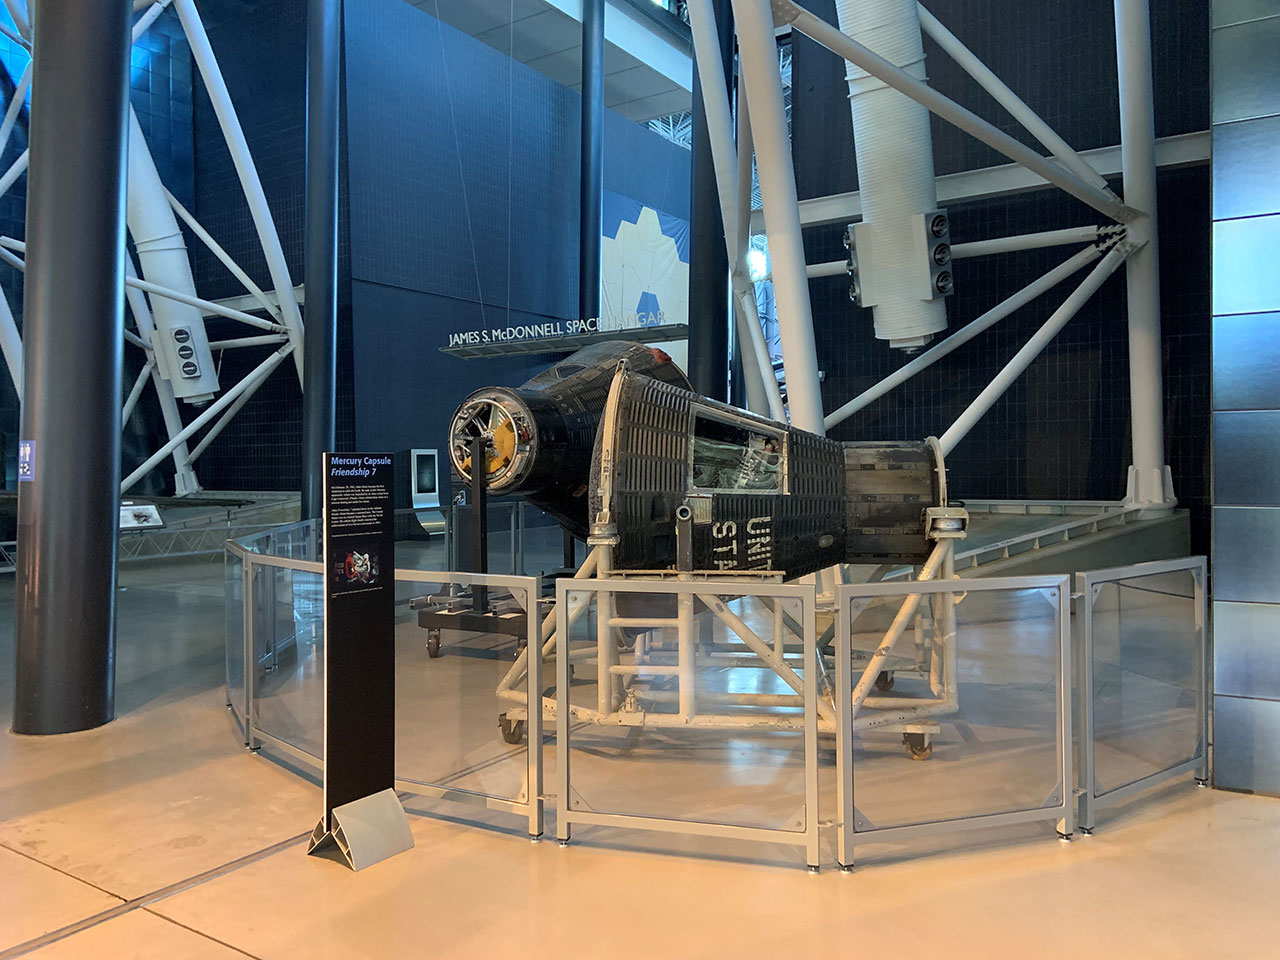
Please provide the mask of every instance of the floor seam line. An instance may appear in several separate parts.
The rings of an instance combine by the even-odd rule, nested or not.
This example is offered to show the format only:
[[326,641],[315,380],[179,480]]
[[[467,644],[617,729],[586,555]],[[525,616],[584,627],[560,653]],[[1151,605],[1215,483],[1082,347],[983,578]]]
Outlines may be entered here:
[[[85,880],[66,870],[49,863],[25,851],[12,847],[8,843],[0,842],[0,847],[21,856],[90,887],[102,893],[120,900],[122,904],[128,902],[128,898],[119,895],[90,881]],[[4,953],[0,953],[0,960],[3,960]]]
[[[150,905],[209,881],[231,873],[238,869],[273,855],[310,837],[312,832],[308,831],[278,842],[201,873],[132,899],[124,899],[115,894],[109,894],[124,901],[120,904],[1,951],[0,960],[11,960],[138,909],[144,909]],[[73,879],[80,879],[59,870]]]
[[181,922],[173,918],[155,911],[148,906],[141,907],[143,912],[225,947],[253,960],[263,960],[263,958],[205,932]]

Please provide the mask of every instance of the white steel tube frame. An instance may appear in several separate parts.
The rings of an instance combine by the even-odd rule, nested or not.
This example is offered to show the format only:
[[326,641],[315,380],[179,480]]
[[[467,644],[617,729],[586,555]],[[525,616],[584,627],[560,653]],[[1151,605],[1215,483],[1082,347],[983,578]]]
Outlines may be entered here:
[[[1099,236],[1125,230],[1120,226],[1104,227],[1089,225],[1020,235],[951,244],[951,260],[959,260],[1009,252],[1048,248],[1096,241]],[[807,265],[807,273],[810,278],[847,275],[850,266],[847,259]]]
[[1119,222],[1129,222],[1139,215],[1139,211],[1072,174],[883,58],[791,0],[774,0],[774,7],[782,21],[924,106],[931,111],[1105,215]]
[[174,450],[178,444],[185,441],[235,401],[239,395],[269,375],[296,347],[290,342],[266,358],[242,380],[209,405],[198,417],[188,424],[123,480],[121,486],[122,492],[126,491]]
[[935,17],[921,4],[917,4],[921,27],[923,31],[1011,115],[1069,170],[1084,182],[1110,194],[1106,180],[1084,161],[1076,151]]
[[[746,245],[740,241],[738,192],[742,165],[735,149],[732,116],[727,91],[715,83],[701,86],[709,140],[712,152],[733,291],[734,310],[743,362],[749,405],[755,402],[754,412],[766,413],[774,419],[785,420],[785,414],[755,307],[754,287],[747,274]],[[710,0],[691,0],[688,8],[693,30],[693,41],[700,75],[708,77],[723,76],[724,67],[716,40],[718,30]],[[739,139],[745,131],[747,145],[750,150],[749,122],[743,100],[739,106]]]
[[739,40],[739,56],[751,105],[751,121],[779,315],[779,327],[787,385],[790,420],[794,426],[820,435],[824,434],[821,392],[792,158],[780,77],[773,18],[769,0],[732,0]]
[[911,360],[893,373],[840,407],[826,418],[827,429],[832,428],[935,362],[953,351],[1069,277],[1102,255],[1096,246],[1091,245],[984,313],[945,339]]
[[303,375],[303,324],[281,245],[259,176],[211,45],[193,0],[174,0],[173,5],[180,19],[196,64],[204,81],[242,186],[267,263],[280,308],[282,321],[291,338],[297,375],[301,384]]
[[[169,382],[159,368],[163,360],[163,354],[150,351],[148,356],[156,362],[152,365],[151,376],[167,433],[171,440],[183,429],[183,423],[176,399]],[[179,496],[201,490],[198,479],[189,464],[187,443],[180,441],[172,449],[175,468],[175,491]],[[125,294],[142,339],[149,343],[155,328],[147,301],[142,291],[125,283]],[[130,277],[136,277],[136,270],[131,253],[126,250],[125,263],[126,280]]]
[[939,439],[944,455],[948,455],[995,402],[1026,369],[1102,284],[1123,262],[1133,248],[1125,241],[1112,248],[1081,283],[1064,301]]

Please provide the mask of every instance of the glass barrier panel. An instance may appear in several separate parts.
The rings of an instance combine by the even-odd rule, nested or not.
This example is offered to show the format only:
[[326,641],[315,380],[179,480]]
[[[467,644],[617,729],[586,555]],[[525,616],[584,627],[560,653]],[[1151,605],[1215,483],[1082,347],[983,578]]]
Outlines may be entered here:
[[646,592],[568,590],[569,645],[556,653],[570,658],[569,802],[571,809],[684,822],[751,827],[799,832],[806,827],[806,778],[803,687],[814,678],[803,661],[803,599],[716,594],[681,595],[646,585]]
[[[487,504],[487,541],[488,573],[503,575],[523,575],[520,553],[521,528],[518,513],[521,504],[518,500]],[[451,570],[467,570],[473,567],[474,514],[469,505],[450,505],[448,512],[448,548],[445,567]]]
[[[903,596],[851,598],[850,605],[852,699],[857,705],[861,688],[867,698],[853,709],[853,755],[852,772],[855,832],[1047,808],[1062,804],[1062,760],[1059,719],[1062,666],[1062,619],[1057,589],[1013,588],[924,594],[915,610],[905,609]],[[891,639],[895,619],[906,624],[880,669],[873,671],[872,654]],[[948,610],[954,617],[954,634],[948,627]]]
[[257,729],[319,758],[323,758],[324,661],[323,638],[323,580],[319,573],[256,565],[253,583],[254,603],[254,705]]
[[226,550],[224,559],[225,635],[225,658],[227,693],[227,700],[236,716],[243,724],[246,720],[244,713],[244,610],[243,581],[244,562],[233,550]]
[[400,779],[512,801],[525,801],[528,757],[526,674],[527,605],[534,600],[525,588],[488,586],[482,590],[455,582],[429,582],[396,580],[396,675],[397,718],[396,771]]
[[1188,569],[1095,584],[1092,611],[1093,670],[1091,679],[1094,755],[1094,793],[1098,796],[1194,758],[1200,746],[1202,724],[1197,699],[1202,673],[1195,577]]

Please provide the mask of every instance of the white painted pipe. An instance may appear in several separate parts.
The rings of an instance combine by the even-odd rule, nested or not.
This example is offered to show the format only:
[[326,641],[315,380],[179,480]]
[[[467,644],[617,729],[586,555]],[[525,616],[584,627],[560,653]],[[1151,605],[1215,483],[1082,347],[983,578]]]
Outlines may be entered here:
[[149,356],[140,370],[125,401],[122,412],[121,421],[122,430],[127,423],[155,366],[154,356]]
[[30,18],[23,0],[4,0],[5,5],[20,35],[25,39],[30,40],[32,33]]
[[921,4],[918,8],[920,27],[971,77],[1070,171],[1082,180],[1110,193],[1107,181],[1090,166],[1080,155],[993,72]]
[[[894,344],[918,346],[947,327],[945,300],[941,297],[922,299],[918,278],[932,248],[918,234],[914,220],[938,207],[929,112],[850,60],[846,60],[846,80],[848,84],[863,225],[859,230],[860,256],[876,263],[878,293],[872,307],[876,337]],[[925,79],[924,55],[916,0],[836,0],[836,14],[841,31],[921,82]]]
[[822,435],[824,430],[819,376],[790,141],[779,73],[773,16],[769,0],[733,0],[739,43],[739,57],[752,107],[751,119],[779,316],[779,327],[788,392],[789,419],[794,426]]
[[131,42],[136,44],[155,21],[169,5],[170,0],[150,0],[150,7],[135,23],[132,31]]
[[1166,502],[1163,409],[1162,354],[1156,200],[1156,184],[1150,20],[1147,0],[1114,0],[1119,88],[1124,201],[1144,214],[1129,225],[1129,238],[1140,246],[1129,259],[1126,269],[1133,462],[1129,495],[1136,503],[1157,504]]
[[1004,300],[925,352],[912,359],[893,373],[840,407],[826,418],[826,427],[830,429],[986,330],[1072,275],[1084,266],[1100,257],[1102,252],[1095,246],[1090,246]]
[[1099,228],[1096,224],[1027,234],[952,244],[951,255],[953,260],[957,260],[989,255],[1096,241],[1100,234],[1123,230],[1118,227]]
[[8,170],[0,178],[0,196],[4,195],[27,169],[29,158],[29,151],[25,150],[15,160]]
[[16,31],[0,21],[0,32],[16,44],[28,50],[32,49],[30,41],[23,37]]
[[1128,222],[1138,215],[1138,211],[1090,184],[1086,183],[931,87],[897,67],[790,0],[773,0],[780,20],[885,82],[947,121],[1117,222]]
[[235,277],[275,320],[280,321],[281,311],[225,250],[167,189],[166,197],[173,211]]
[[33,61],[29,61],[22,75],[0,125],[0,153],[5,149],[25,101],[27,93],[30,89]]
[[270,334],[268,335],[229,339],[209,342],[211,351],[269,345],[275,345],[288,340],[287,334]]
[[[747,313],[743,299],[744,283],[751,284],[745,276],[745,250],[738,241],[741,233],[738,223],[741,213],[738,197],[738,179],[741,167],[734,145],[733,121],[727,91],[718,84],[708,83],[701,86],[706,122],[712,153],[733,291],[734,312],[742,354],[749,410],[763,414],[768,410],[774,418],[783,417],[780,396],[775,411],[767,396],[759,350],[764,335],[753,336],[751,324],[753,311]],[[688,8],[699,74],[704,77],[717,77],[725,75],[718,40],[718,29],[710,0],[691,0]],[[745,117],[740,111],[739,122]],[[759,327],[758,316],[754,326]]]
[[1127,244],[1120,244],[1107,253],[1082,282],[1015,355],[943,435],[939,441],[944,455],[949,455],[983,415],[987,413],[997,400],[1027,368],[1110,275],[1120,266],[1131,249]]
[[[1036,233],[951,244],[951,259],[957,260],[989,255],[1096,241],[1100,235],[1124,230],[1120,227],[1083,226]],[[848,264],[846,260],[840,260],[808,265],[807,274],[811,279],[815,278],[844,275],[848,274]]]
[[[906,627],[913,619],[918,608],[922,595],[917,593],[905,595],[899,610],[876,650],[869,660],[852,692],[851,702],[852,716],[856,714],[867,698],[873,684],[879,675]],[[944,560],[951,550],[953,541],[943,540],[936,543],[917,577],[917,583],[935,580]]]
[[178,444],[184,442],[234,402],[247,389],[268,376],[275,368],[295,348],[291,342],[274,352],[237,384],[212,403],[197,417],[125,478],[121,486],[122,493],[127,490],[173,451]]
[[281,311],[282,320],[291,338],[297,375],[302,383],[303,341],[303,324],[277,231],[258,174],[211,45],[193,0],[174,0],[174,7],[180,19],[195,61],[203,79],[243,189],[267,263]]
[[19,399],[23,396],[23,359],[22,342],[7,297],[0,290],[0,351],[3,355]]
[[258,379],[247,387],[225,411],[219,419],[213,424],[188,456],[188,463],[194,463],[202,454],[212,442],[233,419],[240,410],[266,380],[265,376]]
[[[169,380],[162,375],[159,367],[164,361],[163,352],[158,353],[154,351],[149,355],[155,364],[150,374],[168,436],[172,440],[183,428],[183,421]],[[125,293],[141,337],[149,343],[154,332],[154,326],[146,298],[138,288],[129,285],[128,280],[136,277],[136,269],[131,252],[126,251],[125,260],[126,285]],[[175,468],[175,495],[182,496],[197,492],[202,488],[197,477],[187,460],[188,454],[187,444],[183,441],[175,445],[172,452]]]
[[[220,316],[275,333],[284,331],[283,327],[270,321],[197,297],[188,295],[164,286],[137,278],[135,274],[127,271],[125,280],[126,292],[131,288],[149,293],[156,297],[172,300],[194,307],[207,313]],[[0,239],[0,251],[0,259],[25,272],[25,262],[7,251],[12,250],[25,251],[25,242],[5,237]]]
[[[129,108],[129,128],[126,221],[138,258],[138,268],[146,281],[168,288],[188,299],[195,299],[196,289],[189,256],[179,227],[134,110]],[[217,370],[210,351],[201,312],[188,302],[169,297],[151,301],[152,318],[158,335],[151,338],[153,349],[166,353],[166,372],[171,380],[175,396],[193,403],[204,403],[219,391]],[[194,364],[199,375],[191,377],[182,373],[184,363]]]
[[197,308],[205,312],[241,322],[260,329],[276,332],[283,330],[281,325],[223,305],[197,297],[192,296],[140,279],[126,279],[126,285],[133,286],[152,294],[157,297],[177,301]]
[[786,421],[787,416],[759,315],[755,284],[750,275],[749,256],[751,235],[750,216],[752,207],[754,146],[744,78],[740,76],[738,81],[737,178],[738,188],[737,235],[734,249],[732,281],[740,342],[744,343],[743,367],[749,399],[753,388],[757,390],[760,398],[759,412],[779,421]]

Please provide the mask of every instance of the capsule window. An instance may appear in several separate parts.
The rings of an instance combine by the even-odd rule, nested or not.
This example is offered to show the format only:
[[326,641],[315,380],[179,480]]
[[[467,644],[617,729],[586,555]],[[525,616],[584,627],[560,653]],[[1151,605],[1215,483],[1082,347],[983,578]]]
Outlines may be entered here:
[[783,435],[695,413],[693,423],[692,486],[699,489],[731,492],[782,493],[784,484]]

